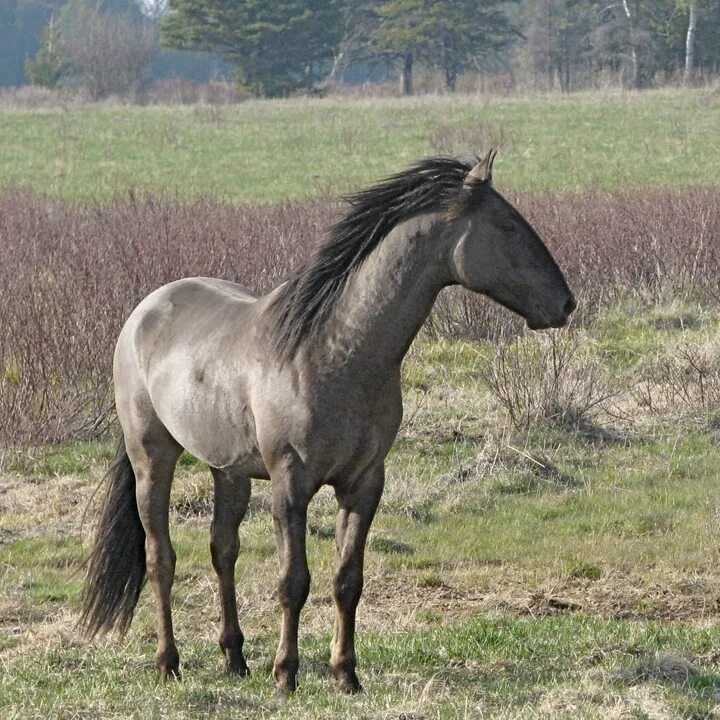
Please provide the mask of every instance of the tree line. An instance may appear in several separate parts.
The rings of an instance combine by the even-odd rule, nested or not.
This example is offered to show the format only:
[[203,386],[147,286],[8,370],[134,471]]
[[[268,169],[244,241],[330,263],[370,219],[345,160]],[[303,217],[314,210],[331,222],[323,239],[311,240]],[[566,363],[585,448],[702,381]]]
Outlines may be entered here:
[[454,90],[462,74],[503,75],[516,84],[568,91],[613,82],[638,89],[679,77],[690,83],[697,76],[720,72],[720,0],[357,0],[50,0],[0,0],[0,84],[21,84],[24,79],[40,85],[83,83],[92,96],[126,92],[142,84],[150,73],[158,75],[158,55],[165,57],[166,74],[188,75],[190,66],[182,61],[192,52],[197,65],[215,57],[214,67],[233,73],[238,82],[254,94],[273,96],[315,89],[330,81],[398,78],[404,93],[412,94],[418,69],[436,74],[449,92]]

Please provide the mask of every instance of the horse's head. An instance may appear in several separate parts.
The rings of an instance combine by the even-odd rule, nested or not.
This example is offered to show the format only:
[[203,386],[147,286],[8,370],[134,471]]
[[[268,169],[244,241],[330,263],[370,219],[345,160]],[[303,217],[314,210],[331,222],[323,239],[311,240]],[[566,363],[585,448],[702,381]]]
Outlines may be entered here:
[[564,326],[577,305],[559,267],[539,236],[521,214],[492,187],[492,168],[495,152],[492,150],[468,173],[461,192],[449,214],[460,223],[460,237],[453,247],[450,260],[452,273],[456,282],[472,290],[486,295],[525,318],[530,329],[540,329]]

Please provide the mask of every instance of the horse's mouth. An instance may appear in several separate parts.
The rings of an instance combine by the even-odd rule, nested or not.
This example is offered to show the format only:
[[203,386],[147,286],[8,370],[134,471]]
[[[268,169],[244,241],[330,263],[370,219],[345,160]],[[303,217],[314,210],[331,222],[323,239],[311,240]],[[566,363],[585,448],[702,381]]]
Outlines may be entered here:
[[569,290],[562,308],[558,308],[553,312],[549,312],[544,308],[539,305],[535,305],[533,317],[528,317],[527,320],[528,327],[533,330],[538,330],[564,327],[568,325],[570,318],[577,307],[577,303],[572,293]]
[[562,313],[555,317],[551,317],[540,308],[536,308],[536,314],[532,317],[526,317],[527,326],[532,330],[542,330],[554,328],[559,328],[567,326],[571,315],[575,307],[573,301],[572,308],[568,313],[564,308]]

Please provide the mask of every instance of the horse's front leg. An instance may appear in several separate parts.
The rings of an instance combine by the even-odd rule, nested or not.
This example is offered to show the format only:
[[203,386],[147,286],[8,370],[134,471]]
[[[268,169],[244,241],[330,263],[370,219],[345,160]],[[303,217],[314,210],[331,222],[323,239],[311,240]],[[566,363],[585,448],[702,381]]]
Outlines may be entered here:
[[306,473],[290,461],[271,472],[272,484],[272,512],[280,567],[279,580],[279,599],[283,609],[282,629],[273,669],[273,674],[280,692],[291,692],[296,689],[299,664],[298,639],[299,616],[309,593],[310,577],[306,554],[306,537],[307,507],[314,491],[309,488]]
[[214,481],[214,509],[211,530],[211,557],[218,578],[222,617],[222,627],[219,639],[219,643],[225,657],[227,673],[243,676],[250,675],[242,650],[244,639],[239,623],[237,609],[235,581],[235,567],[239,550],[238,528],[246,512],[251,490],[251,480],[244,475],[235,473],[231,470],[211,469]]
[[331,659],[332,671],[338,686],[342,691],[354,693],[362,689],[356,674],[356,659],[354,643],[356,611],[363,588],[363,564],[366,539],[384,487],[384,466],[380,465],[364,475],[349,488],[335,488],[339,507],[336,526],[336,572],[334,586],[334,594],[336,605],[336,616]]

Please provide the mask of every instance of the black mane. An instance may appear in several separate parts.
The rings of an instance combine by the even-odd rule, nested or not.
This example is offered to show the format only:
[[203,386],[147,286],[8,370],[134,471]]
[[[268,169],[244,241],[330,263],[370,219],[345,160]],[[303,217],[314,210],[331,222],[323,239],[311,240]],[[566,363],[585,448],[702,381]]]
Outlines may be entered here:
[[351,206],[346,215],[331,229],[328,239],[286,283],[279,291],[272,308],[276,318],[276,348],[281,355],[293,357],[302,342],[317,331],[330,309],[341,294],[348,280],[370,254],[396,225],[417,215],[431,212],[444,211],[457,215],[457,207],[464,181],[472,165],[453,158],[433,157],[421,161],[405,170],[344,198]]

